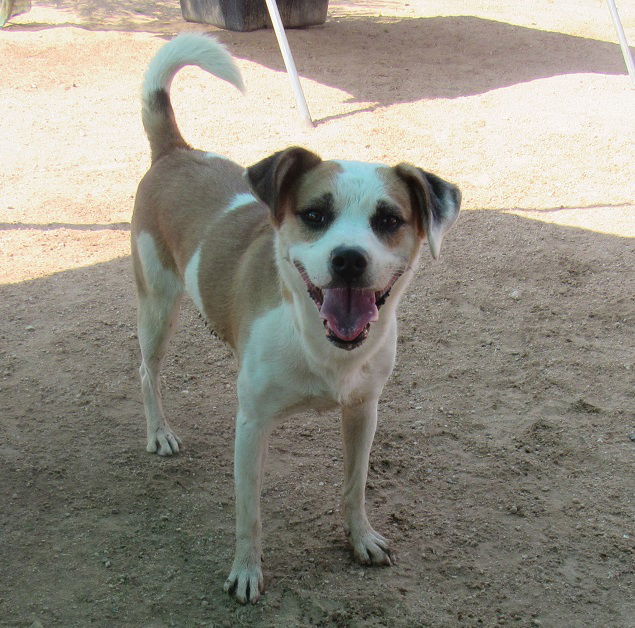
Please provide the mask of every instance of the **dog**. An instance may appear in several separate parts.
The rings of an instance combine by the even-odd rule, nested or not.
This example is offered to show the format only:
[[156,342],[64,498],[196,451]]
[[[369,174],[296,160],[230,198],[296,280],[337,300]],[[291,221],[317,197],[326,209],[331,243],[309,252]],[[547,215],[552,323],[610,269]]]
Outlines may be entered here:
[[236,554],[224,588],[241,603],[255,603],[264,591],[261,557],[260,496],[268,438],[273,426],[291,414],[308,409],[341,409],[344,463],[342,507],[344,526],[356,560],[365,565],[390,565],[394,560],[387,540],[371,527],[365,509],[365,489],[370,451],[376,427],[378,399],[395,362],[397,334],[396,310],[401,296],[413,275],[426,239],[433,258],[438,258],[444,234],[458,216],[461,197],[457,186],[407,163],[390,166],[361,162],[326,160],[301,147],[290,147],[267,157],[246,169],[222,156],[193,149],[184,141],[176,122],[168,91],[174,75],[185,65],[195,65],[242,90],[242,78],[229,53],[211,37],[186,33],[164,45],[149,64],[142,91],[142,120],[151,148],[152,165],[138,186],[131,228],[132,255],[138,296],[138,335],[141,351],[140,377],[147,427],[147,450],[166,457],[178,453],[182,442],[165,419],[158,375],[170,336],[175,328],[182,296],[187,293],[213,330],[232,347],[239,364],[235,450]]

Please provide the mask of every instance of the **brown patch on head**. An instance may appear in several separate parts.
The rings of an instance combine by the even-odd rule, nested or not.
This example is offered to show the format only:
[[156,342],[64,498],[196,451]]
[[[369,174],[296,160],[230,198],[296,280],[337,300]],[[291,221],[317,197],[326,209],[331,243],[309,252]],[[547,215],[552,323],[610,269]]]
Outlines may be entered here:
[[342,166],[336,162],[328,161],[324,161],[306,173],[298,183],[295,196],[296,208],[301,209],[308,206],[312,203],[326,194],[332,193],[337,177],[342,171]]
[[294,195],[300,180],[303,175],[321,163],[321,157],[301,147],[293,147],[273,154],[247,169],[246,174],[247,179],[253,191],[270,209],[273,222],[276,227],[280,225],[293,202]]
[[280,217],[280,225],[284,224],[284,239],[295,242],[302,241],[309,242],[319,239],[335,216],[337,209],[334,203],[333,192],[336,176],[341,170],[341,166],[333,162],[322,162],[314,168],[303,174],[297,182],[293,196],[283,209],[284,215]]
[[419,211],[417,211],[417,206],[413,202],[412,193],[408,185],[398,173],[395,168],[387,167],[379,170],[379,175],[385,183],[386,189],[390,197],[401,209],[403,213],[404,220],[417,230],[420,238],[425,238],[425,228]]
[[[377,235],[393,250],[398,249],[409,259],[413,259],[418,252],[425,234],[419,213],[413,204],[410,191],[406,183],[399,177],[394,168],[378,168],[378,175],[383,182],[387,193],[387,198],[378,202],[374,215],[370,220]],[[394,221],[400,219],[404,222],[392,230],[390,226]]]

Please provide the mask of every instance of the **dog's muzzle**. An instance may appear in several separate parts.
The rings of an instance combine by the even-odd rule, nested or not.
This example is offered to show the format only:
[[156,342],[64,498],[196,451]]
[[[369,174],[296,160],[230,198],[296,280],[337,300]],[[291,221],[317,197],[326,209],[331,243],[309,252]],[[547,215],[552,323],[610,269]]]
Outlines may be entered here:
[[324,324],[327,339],[340,348],[350,350],[359,347],[368,337],[371,323],[377,321],[379,317],[379,310],[388,298],[391,288],[402,273],[395,273],[388,284],[383,290],[377,291],[366,288],[358,288],[350,286],[327,288],[320,288],[311,282],[305,269],[300,263],[294,262],[295,266],[305,283],[309,295],[316,305]]

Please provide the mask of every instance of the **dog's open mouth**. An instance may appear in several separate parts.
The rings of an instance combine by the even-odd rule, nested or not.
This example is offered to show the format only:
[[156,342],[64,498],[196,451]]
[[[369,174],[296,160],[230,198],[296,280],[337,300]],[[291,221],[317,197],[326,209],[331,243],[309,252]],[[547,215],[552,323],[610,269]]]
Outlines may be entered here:
[[364,342],[368,336],[371,323],[377,321],[379,317],[379,310],[388,297],[391,289],[401,273],[396,273],[385,288],[381,291],[348,287],[336,288],[319,288],[311,282],[306,271],[301,265],[295,261],[295,265],[306,285],[308,293],[317,306],[325,328],[327,339],[338,347],[348,350],[356,348]]

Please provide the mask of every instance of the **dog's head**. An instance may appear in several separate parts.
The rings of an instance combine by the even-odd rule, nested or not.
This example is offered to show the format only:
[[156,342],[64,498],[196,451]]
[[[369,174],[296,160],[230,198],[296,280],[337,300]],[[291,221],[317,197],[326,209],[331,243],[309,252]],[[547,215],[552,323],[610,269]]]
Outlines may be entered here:
[[305,148],[293,147],[275,154],[247,169],[247,178],[254,192],[270,208],[273,223],[277,231],[278,254],[284,265],[283,275],[305,292],[314,301],[330,341],[340,348],[352,349],[361,345],[368,335],[371,323],[379,319],[379,311],[397,280],[415,264],[423,241],[427,238],[432,256],[438,258],[444,233],[457,218],[460,204],[460,193],[457,187],[405,162],[394,167],[358,162],[325,161]]

